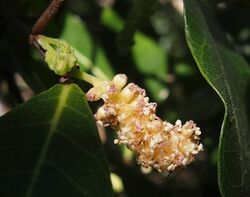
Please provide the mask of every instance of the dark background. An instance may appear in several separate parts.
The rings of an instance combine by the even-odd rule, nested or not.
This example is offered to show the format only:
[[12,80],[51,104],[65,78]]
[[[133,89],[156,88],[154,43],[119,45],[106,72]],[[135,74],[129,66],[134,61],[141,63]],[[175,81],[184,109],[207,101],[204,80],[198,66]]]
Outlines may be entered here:
[[[171,196],[176,197],[193,196],[220,196],[217,181],[217,152],[219,136],[223,118],[224,110],[222,102],[211,87],[207,83],[200,73],[190,53],[185,40],[182,7],[182,1],[176,0],[163,0],[159,1],[147,0],[134,1],[130,0],[67,0],[60,11],[47,27],[44,34],[48,36],[65,39],[90,59],[109,77],[116,73],[125,73],[129,79],[147,90],[148,95],[152,101],[158,101],[158,115],[172,123],[178,119],[185,121],[191,119],[197,123],[202,131],[202,142],[204,146],[204,150],[190,166],[170,174],[163,174],[153,171],[146,173],[142,171],[131,154],[123,147],[119,148],[113,144],[114,135],[110,128],[106,131],[100,130],[110,164],[110,169],[121,178],[124,188],[117,196]],[[43,62],[42,57],[29,45],[28,36],[34,23],[51,1],[17,0],[1,0],[0,7],[0,116],[34,95],[47,89],[57,82],[58,78],[51,72]],[[249,1],[237,0],[226,1],[206,0],[207,5],[219,24],[230,44],[250,62],[250,5]],[[91,105],[94,112],[98,104]]]

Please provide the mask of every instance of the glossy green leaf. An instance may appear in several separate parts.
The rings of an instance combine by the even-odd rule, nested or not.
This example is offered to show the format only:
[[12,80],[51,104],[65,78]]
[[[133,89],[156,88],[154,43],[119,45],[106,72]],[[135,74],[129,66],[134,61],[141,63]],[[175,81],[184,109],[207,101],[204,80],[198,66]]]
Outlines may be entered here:
[[78,197],[108,197],[112,196],[112,192],[107,163],[104,152],[95,124],[92,114],[81,90],[75,84],[69,85],[57,85],[45,92],[37,96],[0,118],[0,153],[1,157],[0,168],[0,183],[1,187],[0,194],[1,197],[56,197],[54,196],[67,197],[71,196]]
[[[222,196],[231,197],[231,196],[236,197],[250,196],[250,147],[249,110],[249,100],[247,100],[249,89],[249,84],[250,74],[249,67],[244,59],[234,51],[222,43],[219,39],[219,32],[214,22],[211,17],[209,19],[207,10],[204,4],[195,0],[184,0],[185,20],[185,28],[187,41],[193,56],[201,72],[208,82],[216,91],[221,98],[225,106],[225,114],[220,138],[218,171],[219,175],[219,184]],[[210,28],[212,23],[214,28]]]

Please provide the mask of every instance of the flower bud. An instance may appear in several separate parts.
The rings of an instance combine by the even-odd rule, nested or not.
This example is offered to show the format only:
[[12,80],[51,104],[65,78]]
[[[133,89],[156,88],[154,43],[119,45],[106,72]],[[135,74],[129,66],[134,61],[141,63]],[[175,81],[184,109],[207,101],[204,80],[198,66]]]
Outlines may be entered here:
[[51,70],[52,70],[58,75],[62,76],[66,74],[71,71],[73,67],[75,67],[77,63],[77,59],[75,55],[74,49],[65,41],[57,39],[51,38],[44,36],[41,35],[37,36],[37,41],[41,47],[45,50],[45,60]]

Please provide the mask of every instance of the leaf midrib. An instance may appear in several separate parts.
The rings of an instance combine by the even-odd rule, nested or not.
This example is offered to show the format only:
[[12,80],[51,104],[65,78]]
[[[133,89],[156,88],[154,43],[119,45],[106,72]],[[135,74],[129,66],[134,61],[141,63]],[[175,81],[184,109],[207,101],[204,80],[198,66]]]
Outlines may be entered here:
[[60,95],[59,93],[59,98],[58,103],[56,107],[54,115],[50,123],[50,125],[47,137],[43,146],[41,150],[41,152],[35,167],[33,175],[28,186],[27,193],[26,191],[25,197],[31,197],[36,183],[40,174],[43,163],[44,159],[45,160],[48,150],[50,144],[55,130],[56,130],[58,123],[61,117],[62,112],[68,97],[71,89],[71,86],[69,86],[65,85],[66,86],[63,86]]

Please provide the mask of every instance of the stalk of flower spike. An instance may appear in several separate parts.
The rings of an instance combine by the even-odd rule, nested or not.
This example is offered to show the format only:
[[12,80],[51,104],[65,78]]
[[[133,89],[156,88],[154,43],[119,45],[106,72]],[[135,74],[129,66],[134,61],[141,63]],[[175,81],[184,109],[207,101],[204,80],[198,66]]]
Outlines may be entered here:
[[104,126],[112,126],[117,132],[117,139],[115,139],[114,143],[119,144],[125,144],[130,150],[134,151],[137,157],[137,162],[144,167],[153,167],[161,172],[172,171],[178,168],[185,166],[193,161],[196,154],[204,148],[199,142],[200,128],[192,121],[187,121],[184,125],[179,119],[173,124],[166,121],[162,121],[156,114],[156,103],[150,103],[149,99],[146,95],[145,90],[133,83],[127,84],[127,77],[123,74],[118,74],[110,81],[105,81],[81,72],[76,70],[70,75],[75,77],[80,78],[92,84],[93,86],[86,94],[87,99],[90,101],[95,101],[101,99],[104,101],[103,106],[99,108],[95,116],[95,118],[98,124]]

